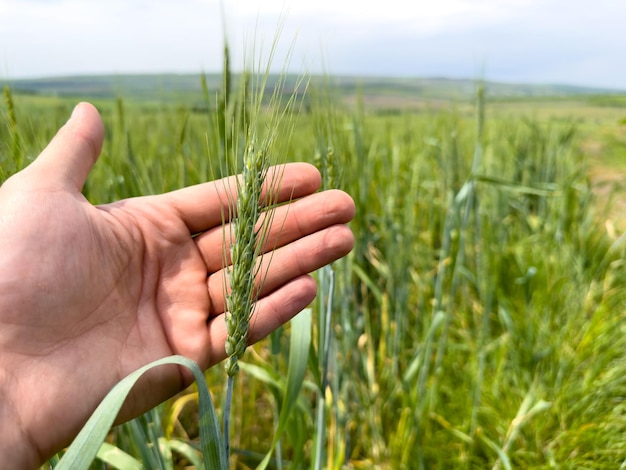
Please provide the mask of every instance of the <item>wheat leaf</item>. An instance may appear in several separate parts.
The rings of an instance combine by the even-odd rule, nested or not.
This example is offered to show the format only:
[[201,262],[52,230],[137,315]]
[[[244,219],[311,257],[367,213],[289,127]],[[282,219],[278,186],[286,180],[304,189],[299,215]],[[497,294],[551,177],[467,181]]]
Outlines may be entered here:
[[99,451],[105,438],[131,389],[142,375],[149,370],[162,365],[175,364],[184,366],[191,370],[198,385],[199,396],[200,430],[201,443],[206,469],[227,469],[227,464],[223,449],[222,440],[215,411],[204,375],[196,363],[182,356],[171,356],[153,362],[132,373],[117,384],[107,395],[92,415],[74,441],[55,468],[57,470],[87,470]]
[[308,362],[308,357],[311,341],[312,309],[306,309],[291,320],[291,336],[287,380],[278,422],[271,448],[257,468],[260,469],[265,469],[278,442],[283,433],[291,412],[298,398],[304,379]]

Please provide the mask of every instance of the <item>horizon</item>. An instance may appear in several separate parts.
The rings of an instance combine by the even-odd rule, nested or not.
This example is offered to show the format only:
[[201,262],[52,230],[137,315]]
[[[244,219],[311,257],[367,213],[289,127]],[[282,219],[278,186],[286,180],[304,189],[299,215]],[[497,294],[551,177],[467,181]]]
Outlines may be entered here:
[[[341,79],[361,80],[436,81],[446,81],[464,83],[481,83],[514,87],[519,86],[542,87],[571,88],[577,90],[585,90],[619,94],[626,93],[626,87],[618,88],[588,85],[580,85],[563,82],[527,82],[483,79],[479,78],[435,76],[403,76],[381,75],[349,74],[336,74],[310,73],[308,77],[327,77]],[[153,72],[109,72],[99,73],[95,72],[66,75],[56,75],[12,78],[0,78],[0,83],[37,82],[37,81],[82,79],[97,78],[128,78],[145,76],[146,77],[191,77],[204,75],[209,76],[221,76],[223,71],[178,72],[157,71]],[[270,76],[279,76],[282,72],[270,72]],[[295,76],[303,75],[295,72],[290,72],[286,75]],[[244,72],[238,70],[230,72],[235,75],[239,75]]]

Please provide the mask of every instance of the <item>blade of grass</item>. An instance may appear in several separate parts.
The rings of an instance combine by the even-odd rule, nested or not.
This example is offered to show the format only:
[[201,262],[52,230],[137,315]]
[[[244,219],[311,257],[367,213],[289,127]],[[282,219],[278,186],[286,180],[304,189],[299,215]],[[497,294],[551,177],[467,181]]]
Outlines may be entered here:
[[94,459],[130,391],[142,375],[149,370],[162,365],[173,364],[184,366],[191,370],[198,385],[199,397],[200,427],[200,433],[205,469],[227,469],[227,464],[223,450],[222,439],[213,403],[203,374],[197,364],[189,359],[181,356],[171,356],[153,362],[132,373],[117,384],[107,395],[92,415],[56,467],[57,470],[87,470]]
[[143,470],[143,465],[135,458],[113,445],[106,442],[103,442],[96,456],[99,460],[112,467],[119,470]]
[[190,393],[184,395],[177,399],[171,406],[167,416],[165,416],[164,435],[167,439],[171,439],[174,432],[174,428],[179,417],[186,405],[191,402],[196,402],[198,399],[198,393]]
[[306,371],[308,362],[308,357],[311,340],[312,313],[311,309],[305,309],[291,321],[291,336],[287,380],[278,421],[278,426],[274,434],[274,438],[271,447],[263,460],[257,468],[261,470],[265,469],[269,463],[275,448],[283,433],[293,407],[297,401],[302,385]]
[[172,439],[167,441],[167,444],[173,452],[181,455],[188,460],[190,464],[197,469],[203,468],[203,462],[195,448],[188,443],[178,439]]
[[326,302],[322,308],[319,316],[318,325],[319,334],[318,338],[320,383],[317,401],[316,428],[314,453],[313,458],[313,468],[321,470],[324,457],[323,445],[325,440],[326,420],[326,396],[328,384],[329,364],[329,358],[331,342],[331,321],[334,285],[334,272],[331,266],[326,266],[319,271],[321,291],[320,296],[321,302]]

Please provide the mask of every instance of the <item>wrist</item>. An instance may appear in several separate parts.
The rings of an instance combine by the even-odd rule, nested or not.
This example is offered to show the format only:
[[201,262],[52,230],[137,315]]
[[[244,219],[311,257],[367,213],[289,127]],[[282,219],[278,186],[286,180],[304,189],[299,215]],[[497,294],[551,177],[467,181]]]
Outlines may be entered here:
[[36,469],[43,463],[30,435],[24,427],[10,395],[11,380],[4,367],[0,366],[0,459],[4,464],[8,464],[11,468],[20,469]]

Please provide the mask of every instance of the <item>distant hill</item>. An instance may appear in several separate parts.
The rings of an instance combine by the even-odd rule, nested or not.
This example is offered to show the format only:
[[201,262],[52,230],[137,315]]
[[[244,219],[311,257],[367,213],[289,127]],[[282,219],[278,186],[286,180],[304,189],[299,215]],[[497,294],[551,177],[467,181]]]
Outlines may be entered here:
[[[15,92],[41,95],[67,97],[106,98],[122,97],[126,98],[149,99],[169,98],[190,95],[199,95],[202,91],[200,75],[154,74],[140,75],[93,75],[23,79],[6,81],[2,84],[9,86]],[[206,75],[207,86],[211,89],[219,90],[222,78],[220,74]]]
[[[202,88],[200,74],[147,74],[143,75],[108,75],[57,77],[0,81],[0,85],[8,85],[14,92],[48,96],[75,97],[89,99],[122,97],[126,99],[147,100],[196,100],[202,97]],[[469,79],[369,77],[349,76],[338,76],[328,77],[312,76],[311,81],[313,86],[326,83],[346,101],[354,100],[358,93],[370,102],[400,104],[408,101],[450,100],[465,101],[473,98],[478,81]],[[497,99],[562,98],[581,96],[626,94],[626,91],[564,85],[548,85],[483,82],[488,97]],[[205,78],[208,89],[215,93],[221,88],[222,74],[206,74]],[[288,76],[286,91],[291,92],[299,77]],[[268,85],[273,88],[278,76],[271,76]]]

